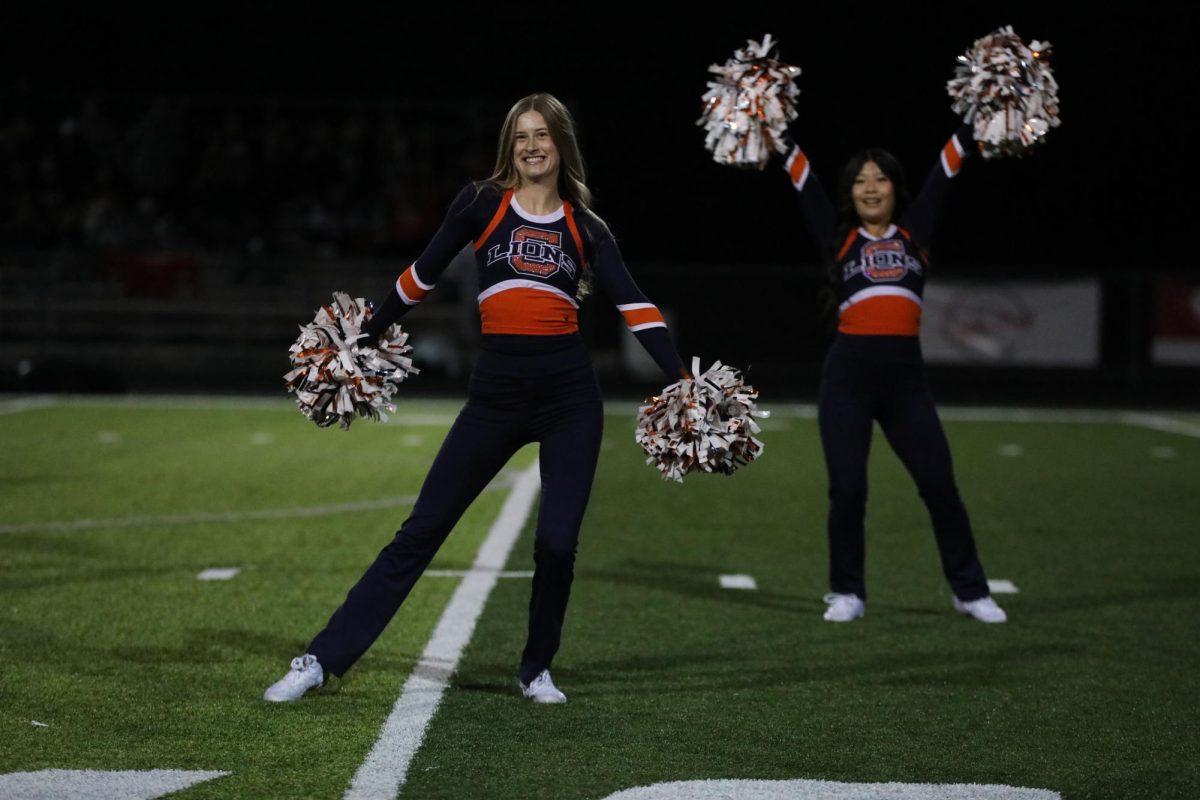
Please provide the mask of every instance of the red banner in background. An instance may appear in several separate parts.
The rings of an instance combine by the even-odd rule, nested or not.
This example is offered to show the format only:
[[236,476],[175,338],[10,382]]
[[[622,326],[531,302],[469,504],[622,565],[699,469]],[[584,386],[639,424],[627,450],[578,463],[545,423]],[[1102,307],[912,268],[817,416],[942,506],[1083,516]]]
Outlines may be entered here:
[[1162,365],[1200,366],[1200,282],[1159,281],[1154,284],[1154,299],[1153,336],[1151,356],[1154,363]]

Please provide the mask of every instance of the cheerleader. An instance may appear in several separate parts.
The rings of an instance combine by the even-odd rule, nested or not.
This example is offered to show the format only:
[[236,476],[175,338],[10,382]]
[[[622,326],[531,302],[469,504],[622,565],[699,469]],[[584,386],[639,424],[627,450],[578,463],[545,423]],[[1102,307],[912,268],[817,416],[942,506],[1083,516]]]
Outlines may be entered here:
[[489,179],[466,186],[453,201],[443,223],[423,253],[400,276],[365,331],[373,340],[427,296],[453,257],[468,243],[473,247],[479,277],[482,338],[466,401],[433,463],[410,515],[285,676],[265,691],[266,701],[294,701],[323,683],[326,674],[343,675],[381,634],[464,511],[522,445],[538,442],[542,492],[534,546],[534,565],[527,640],[519,664],[519,683],[524,697],[541,704],[567,701],[551,679],[550,666],[559,647],[570,591],[580,528],[591,489],[601,441],[603,412],[599,387],[576,323],[580,300],[596,282],[623,314],[626,324],[671,382],[685,374],[661,314],[633,282],[607,225],[593,213],[574,121],[565,106],[550,94],[533,94],[518,101],[509,111],[500,132],[494,173]]
[[1005,623],[1006,614],[991,597],[967,516],[954,479],[950,449],[926,381],[919,340],[923,288],[928,267],[927,252],[946,190],[975,145],[970,126],[964,126],[946,144],[919,195],[910,201],[900,163],[883,149],[866,149],[855,154],[843,168],[836,189],[836,209],[829,201],[802,150],[793,145],[784,165],[799,196],[806,227],[831,259],[831,276],[838,303],[838,329],[823,366],[818,409],[819,428],[829,480],[830,506],[827,527],[830,562],[830,586],[824,620],[844,623],[863,617],[867,595],[864,573],[868,454],[875,420],[914,480],[930,515],[945,577],[952,588],[955,610],[986,623]]

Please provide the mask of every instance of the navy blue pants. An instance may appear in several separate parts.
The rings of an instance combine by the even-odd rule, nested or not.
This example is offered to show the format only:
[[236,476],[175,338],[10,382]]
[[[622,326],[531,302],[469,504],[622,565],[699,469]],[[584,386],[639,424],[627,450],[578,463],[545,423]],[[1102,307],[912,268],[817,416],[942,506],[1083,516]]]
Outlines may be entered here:
[[830,508],[828,522],[831,591],[866,598],[864,521],[867,496],[867,465],[874,420],[878,422],[892,448],[913,478],[930,514],[944,573],[956,597],[966,602],[989,594],[984,571],[978,557],[967,513],[954,480],[950,450],[927,384],[917,337],[887,336],[857,336],[838,334],[825,360],[819,399],[819,427],[829,480]]
[[602,432],[603,410],[599,389],[590,360],[578,334],[559,336],[485,336],[470,383],[467,401],[446,438],[421,489],[413,511],[308,648],[327,672],[340,676],[356,662],[383,631],[462,514],[520,447],[538,441],[542,490],[534,547],[534,566],[527,642],[521,659],[520,676],[527,683],[550,664],[559,646],[571,586],[580,527],[593,481]]

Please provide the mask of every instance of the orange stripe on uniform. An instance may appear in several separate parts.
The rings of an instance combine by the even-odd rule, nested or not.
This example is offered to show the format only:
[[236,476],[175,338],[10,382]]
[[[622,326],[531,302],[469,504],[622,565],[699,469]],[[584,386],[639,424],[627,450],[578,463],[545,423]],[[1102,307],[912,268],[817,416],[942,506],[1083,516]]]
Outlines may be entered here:
[[573,333],[578,330],[577,310],[567,299],[556,293],[531,288],[515,288],[499,292],[483,300],[479,306],[483,334],[555,335]]
[[911,300],[903,297],[886,295],[868,298],[848,307],[840,315],[838,329],[842,333],[858,335],[891,335],[914,336],[919,334],[921,314],[921,307]]
[[665,326],[665,321],[661,313],[657,307],[653,306],[643,308],[639,308],[628,310],[621,310],[627,326],[632,329],[638,326],[642,326],[656,324],[661,324]]
[[503,195],[498,208],[487,227],[481,235],[475,242],[473,246],[474,250],[477,251],[482,248],[487,239],[500,223],[508,210],[513,193],[513,189],[507,189]]
[[956,145],[956,140],[952,138],[944,145],[943,153],[944,163],[949,174],[949,177],[953,177],[960,171],[963,159]]
[[565,219],[581,259],[580,269],[585,268],[587,264],[586,257],[581,237],[575,222],[572,206],[568,201],[564,200],[563,205]]
[[428,289],[423,289],[417,282],[413,266],[411,266],[403,272],[398,281],[398,287],[401,291],[401,296],[409,305],[413,305],[422,301],[428,293]]
[[808,163],[807,158],[801,150],[797,149],[793,160],[789,170],[789,175],[794,185],[798,183],[803,175]]
[[837,255],[837,260],[841,261],[845,256],[858,235],[857,230],[852,230],[848,235]]

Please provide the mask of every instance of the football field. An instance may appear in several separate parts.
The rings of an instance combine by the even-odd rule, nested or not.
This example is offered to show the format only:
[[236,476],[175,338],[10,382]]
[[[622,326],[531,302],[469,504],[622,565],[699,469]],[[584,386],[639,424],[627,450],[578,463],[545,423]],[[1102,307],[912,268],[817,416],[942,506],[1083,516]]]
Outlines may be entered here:
[[851,624],[826,624],[825,472],[811,407],[767,404],[763,457],[732,477],[693,474],[681,485],[662,481],[632,440],[636,401],[610,404],[597,480],[584,524],[564,639],[552,673],[568,704],[536,707],[519,697],[515,667],[524,641],[536,500],[536,447],[523,449],[472,506],[381,639],[346,677],[294,704],[268,705],[260,697],[318,630],[405,517],[460,402],[411,401],[386,426],[358,420],[349,432],[316,429],[287,400],[63,397],[0,401],[0,798],[118,797],[239,798],[467,798],[917,800],[928,798],[1196,798],[1200,790],[1200,414],[943,408],[959,482],[985,566],[1010,622],[985,626],[953,612],[926,513],[912,482],[877,431],[871,463],[867,564],[870,593],[865,619]]

